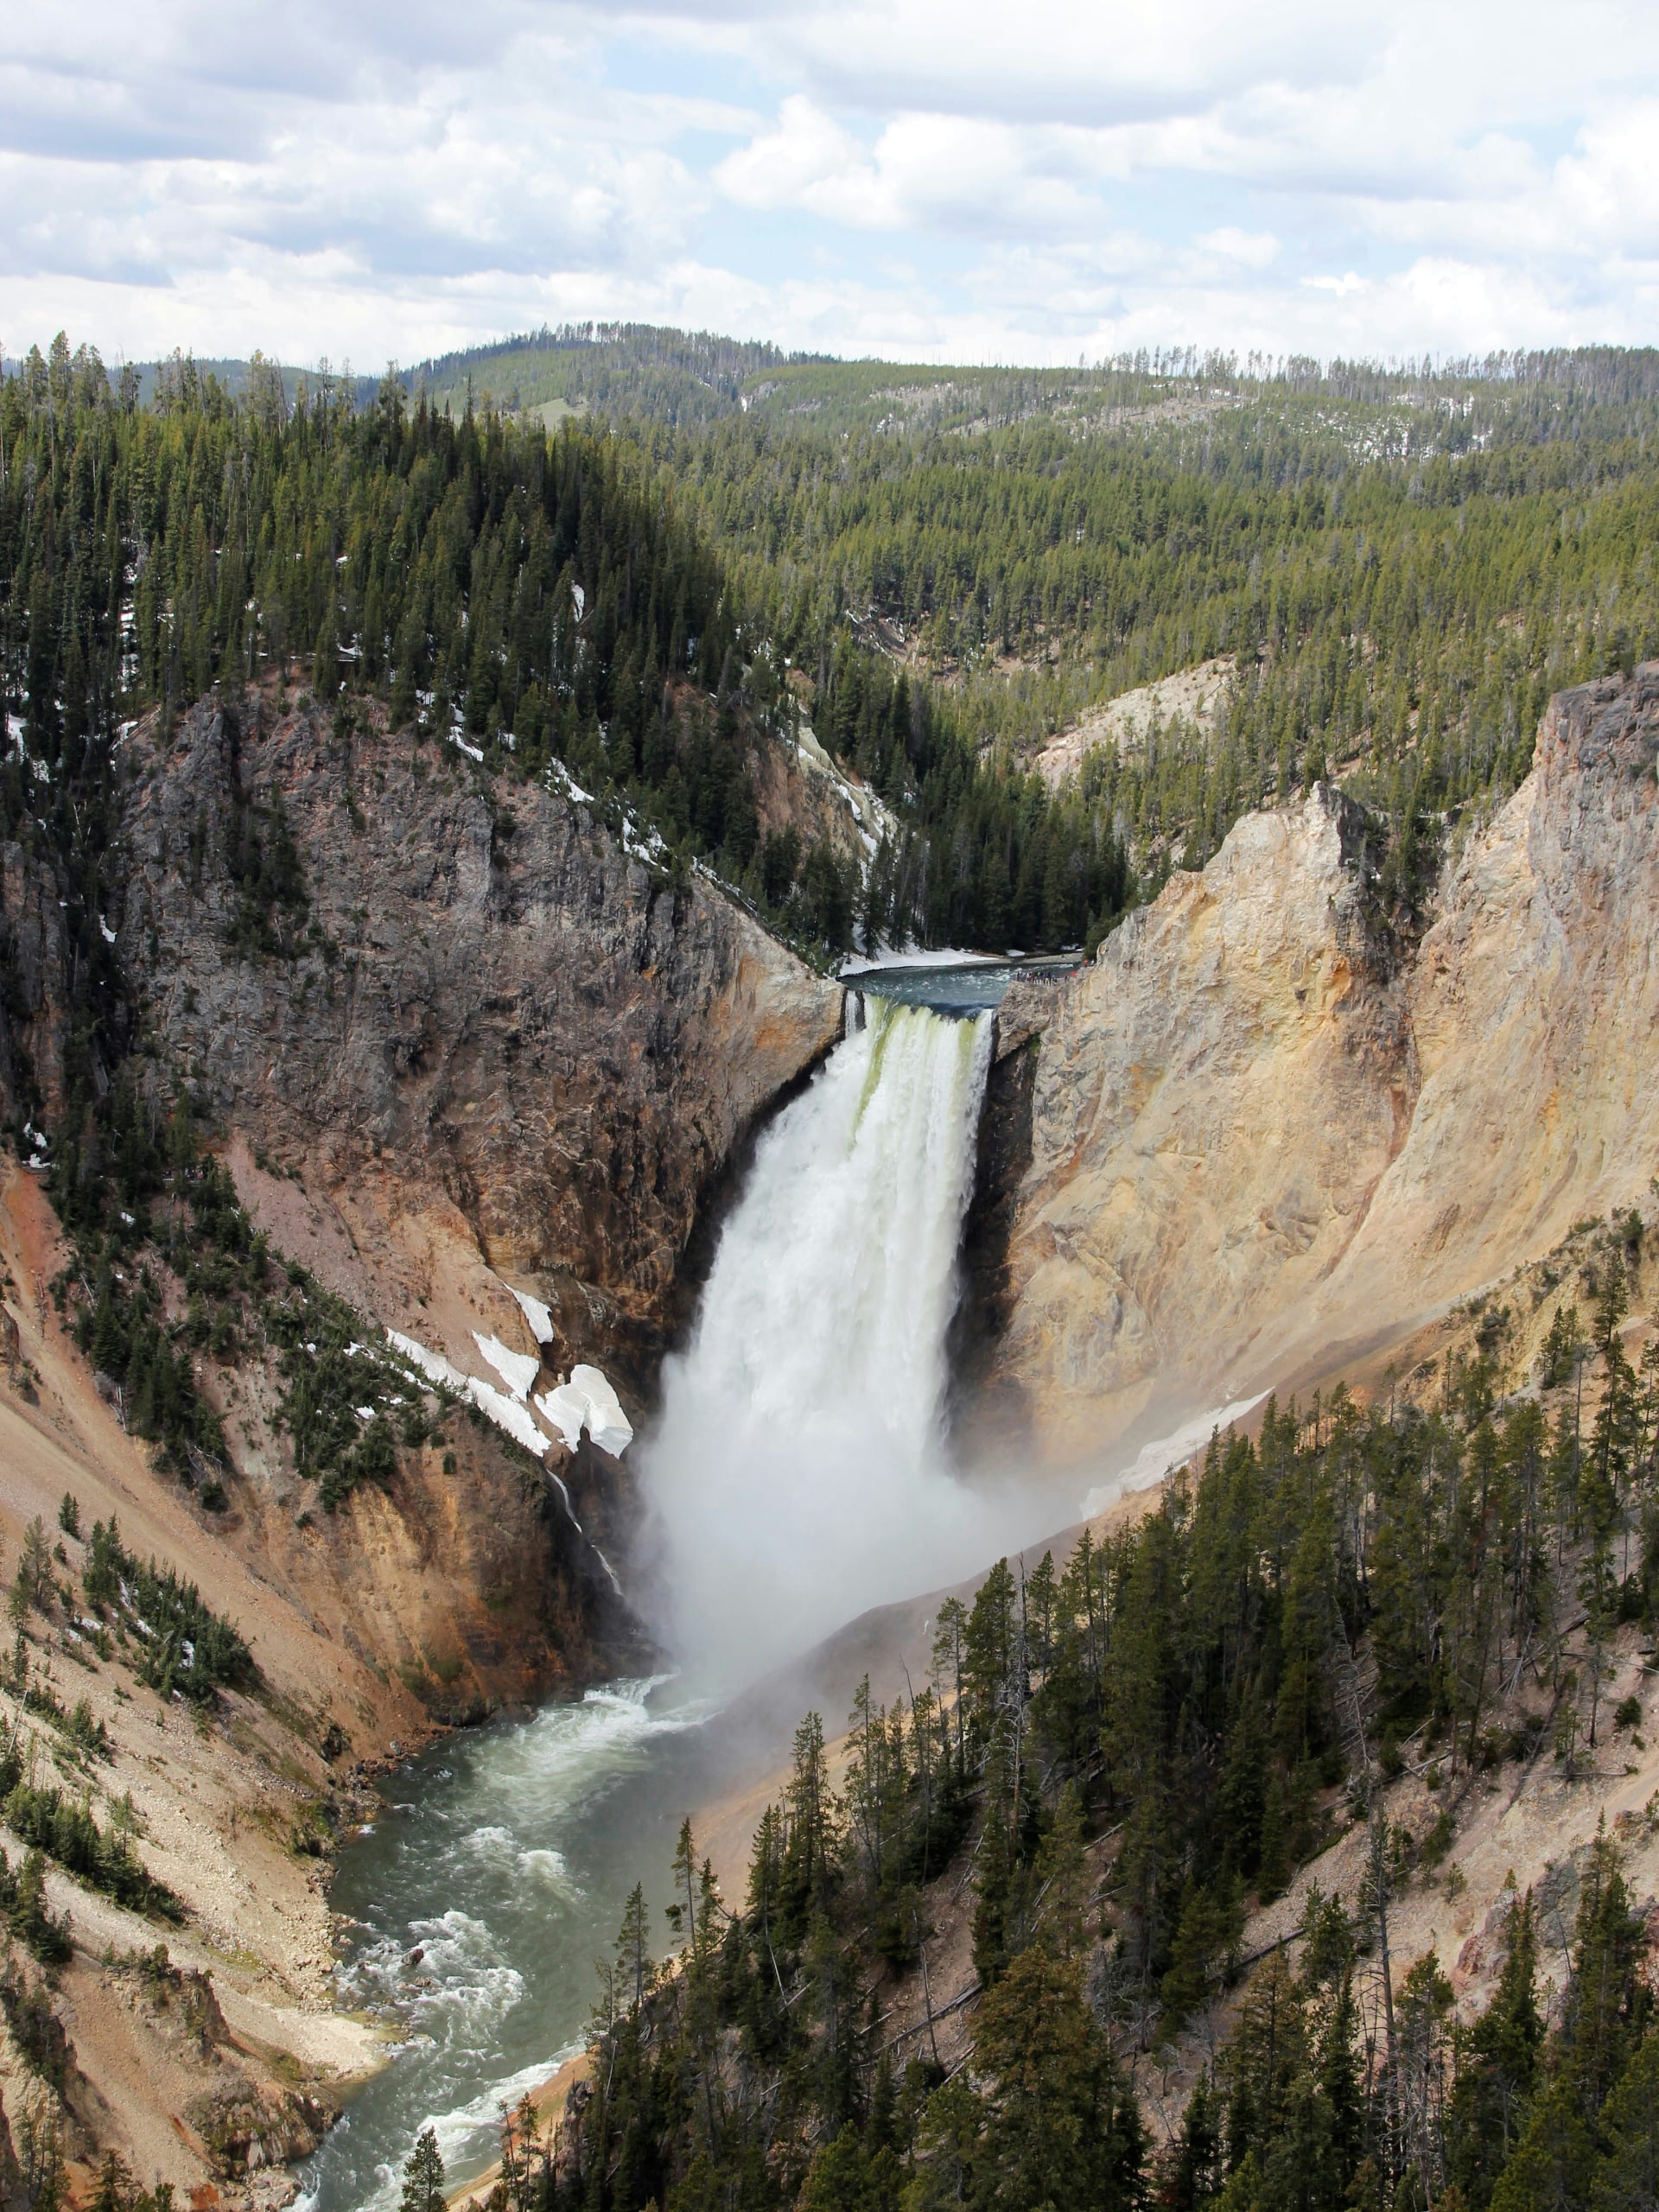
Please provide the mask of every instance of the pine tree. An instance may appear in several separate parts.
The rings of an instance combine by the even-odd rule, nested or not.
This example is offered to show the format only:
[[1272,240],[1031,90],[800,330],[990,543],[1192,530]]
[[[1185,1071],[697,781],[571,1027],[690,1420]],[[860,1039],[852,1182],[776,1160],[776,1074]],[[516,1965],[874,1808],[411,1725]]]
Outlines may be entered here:
[[1562,2030],[1561,2079],[1575,2091],[1586,2110],[1595,2111],[1621,2071],[1652,2010],[1652,1999],[1638,1972],[1643,1941],[1641,1923],[1633,1914],[1616,1846],[1599,1827],[1584,1873]]
[[1539,2078],[1544,2031],[1536,1996],[1536,1941],[1530,1892],[1510,1906],[1507,1959],[1491,2003],[1473,2026],[1458,2038],[1455,2082],[1448,2116],[1449,2173],[1475,2212],[1480,2212],[1518,2139]]
[[1088,2205],[1093,2212],[1113,2212],[1140,2202],[1146,2145],[1135,2099],[1084,1997],[1079,1967],[1039,1944],[1022,1953],[987,1999],[979,2018],[976,2045],[977,2063],[990,2081],[981,2200],[1012,2207]]
[[1589,2212],[1643,2212],[1659,2202],[1659,2036],[1650,2032],[1639,2046],[1601,2113],[1599,2132],[1607,2146],[1595,2172],[1589,2197]]
[[400,2212],[443,2212],[445,2200],[443,2164],[434,2129],[429,2125],[418,2136],[404,2164]]
[[616,1961],[619,1986],[630,2009],[637,2011],[643,2004],[652,1982],[654,1969],[649,1949],[649,1916],[642,1884],[636,1884],[627,1897],[616,1943]]

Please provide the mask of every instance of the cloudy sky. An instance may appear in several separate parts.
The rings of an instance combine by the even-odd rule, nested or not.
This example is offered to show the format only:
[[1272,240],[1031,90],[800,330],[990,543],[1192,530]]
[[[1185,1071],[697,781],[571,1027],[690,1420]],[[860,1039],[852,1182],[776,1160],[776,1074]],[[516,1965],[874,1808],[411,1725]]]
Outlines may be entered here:
[[930,359],[1077,360],[1146,343],[1396,356],[1556,341],[1659,341],[1659,10],[1649,0],[659,0],[636,6],[540,0],[45,0],[5,9],[0,35],[0,341],[10,354],[63,327],[116,359],[170,349],[351,361],[359,370],[566,318],[647,318],[825,350]]

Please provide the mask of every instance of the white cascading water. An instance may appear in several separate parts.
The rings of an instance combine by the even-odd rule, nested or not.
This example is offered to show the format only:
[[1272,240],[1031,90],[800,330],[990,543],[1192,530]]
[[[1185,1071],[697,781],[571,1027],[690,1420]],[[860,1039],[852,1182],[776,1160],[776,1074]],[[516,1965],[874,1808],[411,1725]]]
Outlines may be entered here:
[[978,1116],[991,1050],[991,1016],[952,1018],[871,996],[866,1024],[844,1038],[808,1088],[764,1134],[744,1192],[723,1231],[692,1342],[666,1365],[663,1414],[641,1457],[676,1647],[696,1677],[712,1687],[734,1688],[869,1607],[982,1565],[996,1536],[994,1503],[957,1484],[946,1462],[942,1421],[948,1327],[956,1302],[957,1244],[973,1176]]

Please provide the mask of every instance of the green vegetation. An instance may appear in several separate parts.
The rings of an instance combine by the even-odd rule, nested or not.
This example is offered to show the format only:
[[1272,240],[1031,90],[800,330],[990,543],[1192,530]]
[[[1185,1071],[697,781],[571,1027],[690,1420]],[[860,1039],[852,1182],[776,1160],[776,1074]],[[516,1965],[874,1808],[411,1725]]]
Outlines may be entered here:
[[[658,1963],[643,1891],[631,1897],[595,2010],[594,2073],[550,2150],[524,2113],[507,2128],[504,2204],[597,2212],[709,2205],[931,2212],[935,2206],[1324,2208],[1607,2206],[1659,2156],[1659,2031],[1643,1964],[1647,1936],[1606,1836],[1585,1850],[1562,2002],[1547,2017],[1534,1901],[1510,1897],[1505,1967],[1487,2011],[1464,2026],[1433,1956],[1402,1972],[1389,1940],[1396,1900],[1412,1883],[1460,1884],[1448,1857],[1464,1799],[1483,1773],[1551,1755],[1566,1777],[1641,1708],[1604,1700],[1614,1624],[1659,1613],[1659,1361],[1632,1373],[1621,1349],[1625,1245],[1609,1231],[1585,1261],[1596,1285],[1590,1391],[1498,1403],[1486,1353],[1450,1362],[1426,1402],[1361,1410],[1343,1389],[1303,1410],[1268,1406],[1258,1436],[1214,1438],[1202,1467],[1138,1524],[1020,1574],[999,1562],[971,1600],[938,1607],[931,1680],[889,1711],[858,1693],[837,1790],[817,1715],[801,1725],[785,1795],[760,1821],[741,1908],[727,1904],[686,1824],[674,1857],[668,1919],[677,1955]],[[1347,1897],[1307,1891],[1296,1955],[1271,1955],[1236,1994],[1243,1916],[1351,1827],[1363,1839],[1364,1878]],[[1205,2015],[1227,2025],[1170,2141],[1154,2152],[1140,2116],[1135,2078]],[[969,2063],[944,2063],[936,1922],[969,1890],[976,1986]],[[1390,1822],[1382,1785],[1409,1765],[1443,1793],[1421,1834]]]
[[[93,879],[104,849],[98,835],[40,816],[37,785],[54,800],[95,784],[106,801],[117,721],[154,703],[170,715],[208,690],[300,664],[326,698],[349,689],[385,691],[394,721],[480,742],[491,765],[536,775],[555,760],[595,792],[628,791],[672,847],[711,856],[733,877],[750,868],[759,838],[747,747],[779,719],[782,671],[745,649],[721,565],[637,458],[608,437],[524,432],[501,419],[408,409],[395,381],[361,414],[349,391],[324,380],[289,414],[277,381],[256,378],[234,404],[215,380],[186,372],[145,410],[113,395],[95,356],[60,346],[0,387],[0,439],[13,464],[0,483],[0,688],[25,737],[0,774],[0,828],[54,830]],[[234,940],[249,955],[283,950],[303,909],[303,886],[280,818],[257,824],[250,805],[235,863],[244,895]],[[76,925],[102,939],[91,893]]]
[[429,1427],[421,1406],[429,1385],[406,1364],[361,1335],[365,1324],[345,1301],[321,1288],[305,1271],[290,1266],[283,1294],[267,1301],[260,1316],[266,1341],[276,1349],[284,1388],[280,1415],[293,1440],[296,1472],[319,1480],[319,1501],[331,1513],[360,1482],[387,1483],[396,1472],[397,1444],[414,1448],[426,1440]]
[[[0,389],[0,442],[12,462],[0,480],[0,693],[23,739],[0,767],[0,829],[52,859],[64,885],[67,925],[89,964],[83,1111],[103,1098],[98,1074],[124,1055],[133,1027],[104,925],[116,730],[152,704],[169,715],[207,691],[299,667],[349,727],[356,691],[383,694],[393,722],[472,745],[490,771],[575,779],[620,826],[623,808],[662,841],[657,861],[671,875],[699,855],[802,943],[837,950],[860,931],[1026,929],[1077,937],[1119,912],[1128,885],[1120,838],[1100,807],[1052,808],[1040,785],[983,767],[925,687],[892,683],[878,662],[843,675],[836,725],[893,807],[893,826],[864,886],[852,861],[829,845],[794,849],[781,831],[762,849],[752,753],[792,740],[800,709],[788,667],[658,467],[627,441],[568,427],[555,439],[495,415],[435,411],[388,379],[370,409],[325,378],[289,413],[279,379],[252,376],[240,400],[184,365],[147,410],[111,389],[94,355],[58,345]],[[247,957],[283,956],[307,926],[303,877],[279,813],[248,800],[231,861],[240,895],[232,941]]]
[[[275,1352],[282,1382],[279,1417],[294,1436],[297,1472],[320,1481],[320,1500],[331,1512],[359,1481],[387,1481],[396,1471],[396,1447],[425,1440],[424,1381],[377,1343],[359,1341],[363,1320],[300,1267],[276,1265],[239,1203],[230,1173],[200,1143],[188,1091],[163,1110],[129,1064],[108,1095],[60,1146],[49,1187],[74,1243],[74,1261],[53,1286],[60,1313],[72,1310],[76,1338],[129,1431],[156,1444],[157,1464],[174,1473],[209,1511],[225,1507],[231,1470],[224,1429],[199,1372],[204,1355],[223,1367],[249,1353]],[[188,1667],[176,1681],[189,1696],[197,1677]]]
[[47,1916],[39,1880],[30,1876],[29,1867],[43,1853],[73,1876],[132,1910],[176,1921],[181,1910],[172,1891],[149,1876],[124,1834],[99,1828],[85,1800],[67,1795],[56,1785],[37,1785],[26,1769],[25,1745],[15,1730],[0,1741],[0,1817],[29,1849],[30,1858],[14,1881],[0,1853],[0,1904],[10,1914],[11,1928],[43,1961],[68,1955],[57,1924]]
[[589,323],[569,326],[430,359],[404,379],[414,396],[424,397],[435,409],[459,416],[473,407],[514,414],[559,410],[586,410],[607,418],[642,420],[678,427],[709,423],[741,410],[747,389],[783,370],[787,359],[772,346],[642,325]]
[[[8,1931],[42,1966],[54,1968],[67,1963],[73,1951],[67,1917],[54,1917],[46,1901],[42,1847],[35,1842],[15,1875],[3,1853],[0,1851],[0,1910],[3,1910]],[[10,1820],[10,1798],[6,1815]]]
[[139,1679],[166,1698],[175,1691],[191,1703],[212,1705],[218,1688],[247,1688],[258,1680],[250,1649],[230,1624],[206,1605],[194,1585],[182,1580],[172,1567],[142,1562],[123,1547],[113,1515],[109,1523],[93,1522],[82,1580],[87,1604],[99,1613],[112,1618],[141,1645],[135,1669]]
[[429,2126],[421,2133],[404,2165],[400,2212],[442,2212],[445,2203],[444,2170],[434,2129]]
[[[1240,677],[1215,734],[1179,726],[1105,775],[1137,849],[1205,856],[1239,811],[1344,765],[1398,823],[1508,791],[1525,772],[1538,715],[1550,690],[1659,650],[1659,582],[1653,569],[1659,356],[1604,349],[1508,357],[1394,374],[1353,365],[1136,357],[1089,372],[965,371],[764,358],[708,340],[626,327],[556,333],[443,365],[450,391],[465,371],[507,404],[545,378],[635,435],[711,535],[777,646],[816,677],[821,735],[842,679],[874,617],[889,645],[905,639],[912,674],[946,676],[952,721],[980,741],[1041,737],[1086,704],[1222,653],[1236,657]],[[664,404],[667,377],[696,385],[702,404]]]
[[4,1821],[26,1844],[54,1859],[69,1872],[129,1910],[176,1921],[182,1911],[173,1891],[150,1877],[124,1835],[99,1829],[86,1805],[54,1787],[36,1788],[19,1780],[4,1797]]
[[[349,720],[353,691],[383,694],[395,723],[461,735],[494,771],[567,774],[662,837],[661,861],[701,855],[785,931],[829,947],[887,936],[1042,945],[1084,941],[1171,866],[1200,864],[1239,813],[1339,770],[1389,824],[1411,912],[1451,814],[1503,795],[1522,774],[1548,690],[1659,649],[1655,358],[1591,350],[1405,373],[1173,357],[1073,372],[953,372],[801,360],[709,337],[622,327],[555,332],[361,388],[323,375],[297,385],[263,362],[221,379],[175,360],[146,404],[61,341],[5,383],[0,419],[0,690],[25,739],[0,774],[4,828],[54,840],[87,982],[88,1047],[118,1057],[124,1018],[96,902],[108,835],[111,739],[121,718],[298,665]],[[850,858],[760,837],[751,749],[788,741],[804,706],[819,734],[887,803],[893,829],[858,881]],[[1178,719],[1122,755],[1109,748],[1059,797],[1026,774],[1020,751],[1096,700],[1217,655],[1236,668],[1213,729]],[[306,927],[306,891],[280,814],[249,801],[237,850],[237,945],[251,957],[283,954]],[[582,409],[551,439],[531,410]]]

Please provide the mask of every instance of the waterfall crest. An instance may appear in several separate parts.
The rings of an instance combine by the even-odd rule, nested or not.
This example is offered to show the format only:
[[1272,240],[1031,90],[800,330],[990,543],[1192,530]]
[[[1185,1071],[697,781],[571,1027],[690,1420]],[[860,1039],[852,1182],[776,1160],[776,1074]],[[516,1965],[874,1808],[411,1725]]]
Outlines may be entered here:
[[764,1135],[744,1192],[721,1236],[693,1339],[665,1368],[664,1413],[641,1457],[678,1652],[699,1676],[728,1688],[809,1644],[860,1611],[982,1564],[992,1536],[988,1505],[955,1481],[947,1465],[942,1423],[946,1332],[956,1301],[957,1245],[974,1172],[977,1122],[991,1051],[991,1016],[957,1019],[874,996],[813,1081]]

